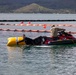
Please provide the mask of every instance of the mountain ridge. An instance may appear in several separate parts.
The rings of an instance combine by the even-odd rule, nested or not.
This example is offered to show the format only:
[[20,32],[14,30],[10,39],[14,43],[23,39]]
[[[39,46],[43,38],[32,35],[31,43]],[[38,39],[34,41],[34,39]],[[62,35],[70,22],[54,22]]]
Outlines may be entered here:
[[50,9],[42,6],[35,3],[32,3],[32,4],[22,7],[18,9],[14,10],[14,13],[75,13],[75,11],[71,10],[73,11],[66,9],[57,9],[59,10],[54,9]]
[[32,4],[22,7],[14,11],[16,13],[39,13],[37,12],[42,13],[47,13],[52,11],[54,11],[50,9],[39,5],[35,3],[32,3]]
[[75,13],[76,11],[76,0],[0,0],[0,12],[14,12],[11,10],[15,10],[25,6],[29,5],[33,3],[35,3],[41,6],[45,7],[49,9],[59,10],[63,9],[74,10]]

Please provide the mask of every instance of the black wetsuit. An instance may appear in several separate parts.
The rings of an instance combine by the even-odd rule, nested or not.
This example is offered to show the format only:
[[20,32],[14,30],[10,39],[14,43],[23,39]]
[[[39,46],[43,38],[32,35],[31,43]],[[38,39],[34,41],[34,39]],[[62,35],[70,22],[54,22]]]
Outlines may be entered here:
[[40,45],[44,44],[44,43],[47,38],[46,36],[40,36],[34,39],[30,39],[32,38],[24,37],[26,38],[22,40],[18,42],[17,43],[17,44],[21,42],[24,42],[28,45]]
[[33,39],[26,37],[24,37],[26,38],[18,42],[17,43],[17,44],[21,42],[24,42],[28,45],[33,45],[34,43]]
[[34,39],[34,44],[36,45],[40,45],[44,44],[45,40],[46,40],[46,36],[40,36]]
[[26,37],[24,40],[27,45],[33,45],[34,43],[33,39]]

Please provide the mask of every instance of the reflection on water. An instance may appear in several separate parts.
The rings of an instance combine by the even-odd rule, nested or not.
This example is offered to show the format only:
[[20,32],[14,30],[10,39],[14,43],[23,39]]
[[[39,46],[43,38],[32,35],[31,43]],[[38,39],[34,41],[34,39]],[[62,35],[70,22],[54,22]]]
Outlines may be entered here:
[[17,60],[20,59],[18,60],[22,59],[22,49],[19,47],[7,47],[8,51],[8,61],[12,63],[16,61],[14,60]]
[[76,45],[57,45],[52,46],[47,46],[49,47],[45,46],[39,46],[41,47],[37,46],[29,46],[13,47],[8,47],[8,63],[11,65],[13,65],[9,67],[10,71],[12,70],[13,71],[9,73],[11,74],[15,74],[13,73],[14,71],[16,75],[20,74],[25,75],[25,74],[28,75],[32,75],[30,74],[35,75],[51,75],[49,74],[56,75],[74,75],[76,72],[75,73],[76,69],[75,67],[76,65],[76,55],[75,51],[76,52],[74,48],[76,48]]

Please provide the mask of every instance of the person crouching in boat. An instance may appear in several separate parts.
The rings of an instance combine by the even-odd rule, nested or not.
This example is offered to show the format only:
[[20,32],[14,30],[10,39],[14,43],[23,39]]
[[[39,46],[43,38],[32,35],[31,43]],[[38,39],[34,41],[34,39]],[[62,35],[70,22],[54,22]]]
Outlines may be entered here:
[[20,42],[25,42],[27,46],[28,45],[33,45],[34,43],[33,44],[33,39],[26,37],[24,33],[23,35],[23,40],[17,42],[17,46]]
[[58,36],[58,32],[62,31],[66,31],[64,30],[66,29],[58,28],[54,25],[53,24],[51,28],[53,29],[51,29],[52,39],[54,40],[58,40],[59,39]]

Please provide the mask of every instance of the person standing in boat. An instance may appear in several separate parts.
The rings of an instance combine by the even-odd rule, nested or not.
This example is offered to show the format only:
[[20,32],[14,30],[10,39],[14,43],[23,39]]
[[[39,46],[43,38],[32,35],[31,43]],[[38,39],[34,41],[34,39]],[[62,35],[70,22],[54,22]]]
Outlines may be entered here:
[[52,25],[51,30],[51,32],[53,40],[55,40],[59,39],[58,36],[58,32],[62,31],[66,31],[64,30],[66,29],[58,28],[54,25]]
[[23,33],[23,40],[17,42],[17,46],[20,42],[24,42],[28,45],[33,45],[34,43],[33,39],[26,37],[25,33],[24,35]]

